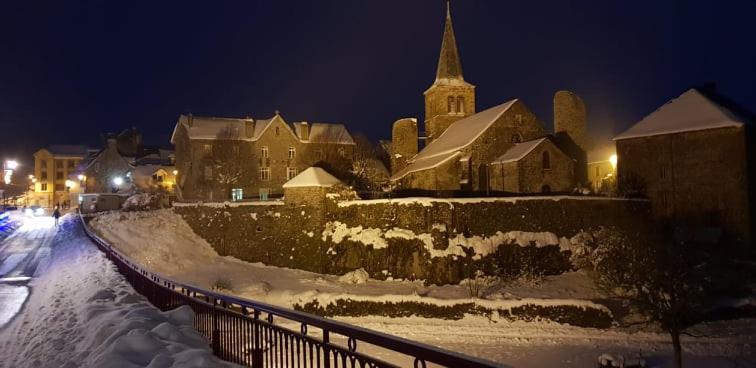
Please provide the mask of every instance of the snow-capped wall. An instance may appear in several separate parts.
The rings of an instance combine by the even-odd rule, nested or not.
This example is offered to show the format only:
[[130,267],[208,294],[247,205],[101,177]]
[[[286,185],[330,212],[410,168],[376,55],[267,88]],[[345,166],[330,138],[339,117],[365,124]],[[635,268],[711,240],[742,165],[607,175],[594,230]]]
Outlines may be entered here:
[[578,259],[588,253],[584,248],[595,246],[597,241],[591,234],[608,229],[631,242],[647,235],[648,203],[644,201],[631,201],[561,197],[501,201],[468,199],[457,201],[406,199],[395,201],[350,201],[347,206],[330,197],[325,207],[284,205],[227,207],[178,206],[173,209],[183,216],[197,234],[203,237],[222,255],[229,255],[248,261],[325,273],[340,274],[363,267],[373,278],[422,279],[435,284],[457,283],[481,269],[488,274],[511,277],[559,274],[585,263]]

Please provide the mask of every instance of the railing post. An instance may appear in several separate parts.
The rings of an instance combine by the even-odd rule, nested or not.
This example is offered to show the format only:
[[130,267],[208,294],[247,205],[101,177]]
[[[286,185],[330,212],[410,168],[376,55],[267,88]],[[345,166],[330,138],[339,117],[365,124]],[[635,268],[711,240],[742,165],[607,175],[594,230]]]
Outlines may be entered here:
[[324,363],[324,368],[329,368],[331,367],[330,360],[330,346],[329,348],[330,341],[329,336],[329,332],[327,329],[323,329],[323,341]]
[[261,333],[260,332],[261,327],[259,321],[260,311],[255,309],[253,322],[254,346],[252,354],[252,368],[263,368],[263,353],[262,344],[260,340]]
[[213,327],[212,334],[212,345],[214,353],[218,356],[220,356],[220,336],[218,316],[217,309],[217,299],[213,297],[212,300],[213,305],[211,314]]

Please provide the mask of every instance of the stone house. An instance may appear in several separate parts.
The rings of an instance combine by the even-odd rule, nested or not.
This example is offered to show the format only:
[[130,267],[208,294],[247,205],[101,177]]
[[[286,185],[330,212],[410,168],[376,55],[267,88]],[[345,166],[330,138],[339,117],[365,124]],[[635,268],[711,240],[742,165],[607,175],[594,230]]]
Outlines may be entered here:
[[334,124],[300,122],[288,124],[278,112],[271,119],[198,117],[191,115],[181,115],[176,124],[171,140],[175,147],[177,178],[177,196],[182,201],[216,201],[232,199],[253,198],[265,199],[283,195],[282,185],[305,169],[318,163],[332,168],[346,170],[353,160],[355,142],[343,124]]
[[[418,144],[421,138],[418,133],[417,120],[409,118],[396,121],[392,128],[391,159],[392,182],[398,190],[455,191],[469,191],[490,192],[493,184],[503,188],[504,179],[498,178],[496,183],[492,183],[492,174],[502,175],[501,164],[497,170],[491,170],[490,165],[520,143],[542,138],[548,135],[542,124],[520,99],[515,99],[476,113],[475,100],[475,87],[464,80],[450,13],[448,9],[435,81],[425,93],[425,134],[426,146],[420,151]],[[562,161],[556,159],[547,179],[541,167],[531,175],[521,175],[515,178],[508,178],[506,182],[519,183],[523,180],[534,181],[516,186],[531,191],[538,176],[542,178],[537,187],[543,189],[565,188],[585,181],[586,163],[585,145],[586,117],[585,106],[579,97],[569,91],[558,91],[554,97],[554,117],[555,133],[545,145],[562,152],[554,153],[555,157],[569,156],[574,162],[558,168]],[[521,167],[531,166],[522,161]]]
[[566,154],[554,143],[549,136],[516,144],[503,155],[493,161],[489,167],[490,189],[494,191],[517,193],[537,193],[568,192],[574,188],[574,160]]
[[112,193],[126,188],[124,186],[129,184],[134,166],[132,165],[133,159],[123,155],[119,150],[118,140],[115,136],[111,136],[106,139],[106,144],[104,148],[91,157],[84,167],[83,172],[84,185],[86,193]]
[[746,141],[746,124],[748,118],[730,109],[727,100],[703,90],[691,89],[670,101],[615,138],[618,160],[618,179],[619,191],[626,194],[645,195],[651,200],[653,213],[658,218],[671,219],[676,225],[689,229],[684,233],[693,234],[700,229],[719,229],[726,238],[738,243],[748,243],[751,237],[752,223],[748,176],[748,153]]
[[30,204],[45,207],[50,207],[70,201],[71,190],[78,192],[78,183],[70,179],[76,172],[78,166],[89,157],[90,151],[86,146],[74,145],[52,145],[34,152],[34,174],[33,191],[30,195]]

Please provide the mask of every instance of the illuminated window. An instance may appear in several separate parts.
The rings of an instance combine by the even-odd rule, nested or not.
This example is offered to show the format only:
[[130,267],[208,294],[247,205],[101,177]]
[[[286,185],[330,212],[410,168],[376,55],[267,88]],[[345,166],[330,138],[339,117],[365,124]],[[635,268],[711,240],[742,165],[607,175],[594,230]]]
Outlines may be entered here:
[[233,188],[232,191],[232,201],[241,201],[243,198],[243,189],[241,188]]
[[269,151],[267,146],[263,146],[262,148],[261,146],[261,157],[264,158],[268,158],[269,156]]
[[296,151],[294,147],[289,147],[288,150],[288,158],[290,159],[294,159],[296,155]]
[[294,167],[287,167],[287,180],[290,180],[295,177],[298,173],[298,169]]
[[212,145],[210,144],[203,144],[203,153],[208,155],[212,153]]
[[542,155],[542,168],[545,170],[550,169],[550,156],[548,152],[549,151],[544,151]]
[[263,167],[261,168],[260,169],[260,180],[263,181],[269,181],[270,179],[271,174],[270,169],[269,167]]

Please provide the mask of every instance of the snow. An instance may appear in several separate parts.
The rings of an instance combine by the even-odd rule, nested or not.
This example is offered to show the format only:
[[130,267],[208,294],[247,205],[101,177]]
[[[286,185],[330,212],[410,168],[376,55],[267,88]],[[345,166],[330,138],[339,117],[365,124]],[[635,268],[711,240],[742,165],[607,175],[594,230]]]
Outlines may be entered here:
[[696,89],[690,89],[677,98],[670,101],[646,117],[626,131],[616,136],[614,140],[618,140],[659,135],[729,127],[741,127],[745,121],[726,108],[709,99]]
[[516,144],[501,156],[496,159],[492,163],[496,164],[499,163],[506,163],[519,161],[527,155],[534,149],[549,138],[541,138],[539,139],[533,140]]
[[251,201],[229,202],[230,201],[222,202],[174,202],[173,205],[175,207],[204,207],[219,208],[230,207],[253,206],[263,206],[280,205],[284,205],[284,202],[280,200],[271,200],[269,201]]
[[590,196],[575,196],[559,195],[557,196],[534,196],[512,197],[487,197],[465,198],[449,198],[415,197],[366,200],[354,200],[339,202],[338,207],[346,207],[358,205],[390,204],[397,205],[420,205],[428,207],[439,203],[451,205],[457,204],[492,203],[498,202],[511,203],[516,203],[519,201],[537,201],[550,200],[554,201],[567,200],[582,200],[613,201],[639,201],[644,202],[648,200],[644,199],[626,198],[612,197]]
[[308,124],[305,122],[293,124],[297,137],[304,142],[314,143],[318,143],[354,145],[355,143],[351,135],[343,124],[323,123],[314,123],[310,125],[309,138],[308,140],[302,140],[302,124]]
[[365,268],[362,268],[349,272],[339,277],[337,281],[348,284],[362,284],[366,283],[369,279],[369,274],[363,269]]
[[329,187],[341,183],[338,179],[323,169],[318,167],[310,167],[299,174],[290,180],[283,184],[283,188],[306,187]]
[[69,215],[62,218],[62,227],[35,225],[27,229],[22,228],[12,244],[44,242],[42,249],[52,248],[48,256],[39,263],[29,284],[30,293],[20,312],[0,332],[0,354],[3,366],[20,368],[61,367],[233,367],[213,356],[207,340],[192,328],[193,312],[188,306],[163,313],[149,304],[145,298],[135,292],[113,265],[84,235],[77,218]]
[[396,180],[400,179],[409,173],[427,169],[434,165],[438,165],[438,156],[443,156],[448,160],[452,154],[460,151],[471,144],[508,110],[518,100],[515,99],[459,120],[450,125],[443,133],[420,152],[411,159],[409,165],[393,176],[390,180]]

